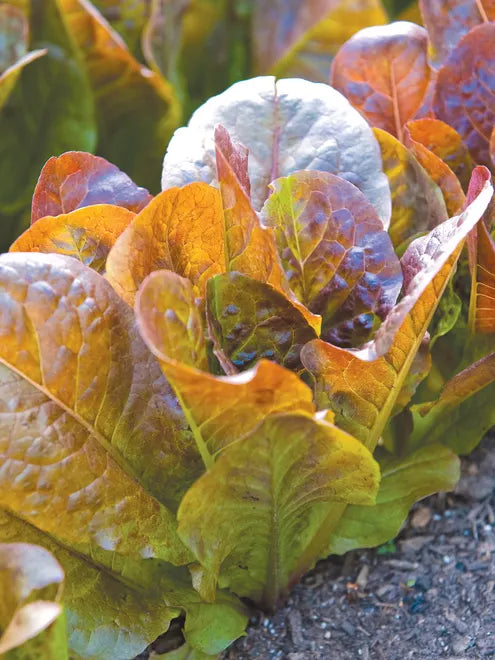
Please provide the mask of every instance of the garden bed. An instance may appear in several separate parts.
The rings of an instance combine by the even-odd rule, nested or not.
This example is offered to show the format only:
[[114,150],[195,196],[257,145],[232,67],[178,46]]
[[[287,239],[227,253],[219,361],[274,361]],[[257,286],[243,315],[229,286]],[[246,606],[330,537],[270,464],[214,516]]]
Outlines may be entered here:
[[402,660],[415,657],[423,660],[439,658],[495,658],[495,478],[494,436],[485,439],[471,457],[463,460],[463,476],[454,494],[433,496],[416,505],[396,542],[376,550],[352,552],[341,558],[333,558],[320,562],[293,592],[286,606],[271,618],[260,616],[254,620],[245,638],[237,642],[224,656],[227,660],[250,660],[254,658],[282,658],[286,660],[315,660],[333,658],[340,660],[371,659]]

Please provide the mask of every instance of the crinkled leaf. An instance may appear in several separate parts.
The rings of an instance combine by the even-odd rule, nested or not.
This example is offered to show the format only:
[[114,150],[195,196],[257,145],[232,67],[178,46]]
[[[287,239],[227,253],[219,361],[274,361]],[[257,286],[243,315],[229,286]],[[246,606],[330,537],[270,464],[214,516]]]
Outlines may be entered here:
[[72,256],[98,272],[104,272],[108,253],[120,234],[124,231],[132,220],[135,214],[124,208],[103,204],[78,209],[67,214],[61,214],[56,217],[49,216],[43,217],[23,233],[13,244],[10,248],[10,252],[33,252],[56,253]]
[[2,601],[0,605],[0,653],[3,657],[22,658],[52,658],[58,660],[68,659],[65,627],[65,619],[62,615],[61,595],[64,578],[63,569],[51,554],[44,548],[26,543],[0,543],[0,580],[2,595]]
[[302,171],[274,181],[270,186],[273,191],[264,206],[262,216],[264,224],[273,227],[280,256],[291,288],[299,299],[312,311],[322,316],[322,338],[342,345],[356,345],[367,340],[380,319],[384,318],[396,301],[402,284],[402,271],[389,237],[373,207],[356,187],[344,179],[322,172]]
[[461,183],[463,189],[467,189],[474,164],[467,148],[458,132],[446,123],[436,118],[427,117],[408,122],[405,137],[415,144],[420,144],[440,158],[454,173]]
[[195,300],[193,286],[190,281],[170,271],[162,270],[153,273],[146,278],[141,288],[136,308],[140,322],[145,324],[146,332],[146,342],[158,348],[159,352],[171,359],[198,369],[207,371],[208,367],[205,340],[205,330],[202,317]]
[[404,459],[397,459],[384,452],[380,454],[379,462],[381,474],[381,480],[374,507],[349,505],[331,535],[327,553],[341,554],[355,549],[380,545],[396,536],[413,503],[422,498],[439,491],[449,491],[454,488],[460,476],[459,459],[448,449],[436,445],[420,449]]
[[153,190],[158,187],[158,174],[163,151],[180,118],[179,105],[172,86],[158,74],[147,69],[134,58],[121,39],[110,27],[88,0],[59,0],[71,32],[81,51],[86,65],[96,103],[98,126],[98,153],[119,166],[135,181]]
[[356,185],[374,206],[383,222],[387,225],[390,214],[390,197],[386,178],[382,172],[379,150],[369,127],[343,96],[328,86],[297,79],[276,80],[272,77],[261,77],[237,83],[219,96],[212,98],[195,112],[187,127],[177,130],[169,145],[164,161],[162,184],[164,189],[194,181],[216,182],[214,132],[215,126],[220,123],[228,130],[233,141],[243,144],[249,151],[249,177],[251,182],[252,202],[255,209],[260,209],[269,193],[268,185],[274,179],[300,169],[314,169],[338,174]]
[[398,22],[389,25],[365,28],[349,39],[339,51],[332,65],[331,84],[345,95],[349,100],[373,126],[384,129],[402,141],[403,125],[417,114],[423,103],[430,82],[431,72],[427,60],[427,34],[424,28],[412,23]]
[[79,208],[97,204],[110,204],[126,208],[136,213],[142,210],[152,198],[148,191],[137,186],[126,174],[104,159],[85,152],[68,152],[58,157],[51,157],[44,166],[34,192],[32,203],[32,222],[49,215],[54,216],[64,213],[68,213]]
[[212,335],[222,351],[235,367],[241,370],[251,367],[259,360],[263,358],[272,360],[291,370],[300,371],[301,367],[299,356],[302,345],[318,336],[303,315],[285,296],[271,286],[237,273],[229,273],[211,278],[207,285],[207,314]]
[[454,128],[461,136],[475,161],[490,167],[489,142],[495,119],[495,54],[492,46],[495,39],[495,24],[486,23],[471,30],[451,53],[443,67],[439,70],[435,91],[433,106],[436,116]]
[[462,37],[473,28],[482,23],[495,20],[495,0],[419,0],[422,17],[431,42],[433,59],[436,65],[442,64],[457,45]]
[[419,163],[413,153],[391,134],[375,127],[374,132],[381,149],[384,170],[388,177],[392,198],[392,215],[389,230],[389,234],[394,246],[398,247],[406,241],[419,233],[435,227],[448,217],[441,191],[429,175]]
[[[172,618],[179,615],[180,610],[166,606],[164,598],[164,585],[158,581],[156,588],[144,590],[130,579],[102,567],[90,556],[74,553],[34,527],[9,513],[0,511],[0,541],[42,544],[54,555],[63,567],[65,574],[64,603],[66,611],[71,657],[87,660],[113,660],[117,657],[131,658],[142,651],[159,635],[166,631]],[[139,564],[141,572],[145,571],[146,561]],[[29,656],[38,658],[43,656]]]
[[72,149],[94,150],[96,140],[96,128],[94,120],[93,99],[86,75],[80,64],[77,52],[69,36],[55,0],[32,0],[30,26],[32,48],[46,48],[47,53],[24,68],[14,89],[0,113],[0,131],[2,138],[0,165],[0,176],[2,183],[0,192],[1,238],[4,245],[11,242],[15,229],[14,224],[30,204],[31,196],[41,168],[50,156]]
[[401,259],[404,275],[404,296],[390,313],[372,342],[359,351],[341,349],[319,340],[311,342],[302,349],[301,358],[304,365],[316,378],[316,401],[319,408],[329,408],[335,411],[337,424],[363,441],[369,448],[374,449],[388,419],[443,292],[452,274],[466,236],[482,216],[491,198],[493,189],[487,180],[481,192],[460,216],[451,218],[424,236],[412,242]]
[[[205,448],[205,454],[209,457],[233,441],[247,434],[269,414],[290,411],[312,415],[314,411],[311,390],[296,375],[273,362],[261,360],[253,369],[234,376],[217,377],[177,361],[181,354],[176,352],[175,344],[170,343],[167,336],[168,319],[164,318],[169,305],[166,294],[155,294],[153,289],[159,286],[161,275],[157,273],[146,280],[137,297],[135,309],[140,330],[144,340],[160,362],[167,378],[177,392],[199,445]],[[192,334],[194,343],[199,340],[199,335]],[[172,354],[166,353],[172,349]]]
[[495,353],[491,353],[471,365],[456,375],[446,383],[437,401],[425,404],[418,404],[412,408],[414,420],[414,431],[410,440],[412,445],[438,442],[451,448],[457,453],[464,454],[470,453],[495,422],[495,408],[492,403],[495,392]]
[[273,73],[279,77],[296,76],[319,82],[327,82],[331,62],[339,47],[357,31],[370,25],[378,25],[388,22],[381,0],[312,0],[302,3],[297,0],[257,0],[254,5],[253,22],[253,58],[255,71],[259,73]]
[[304,543],[315,531],[322,511],[330,508],[337,502],[373,504],[379,480],[378,466],[362,444],[336,427],[324,422],[318,422],[307,416],[289,414],[269,417],[249,435],[224,450],[212,468],[193,485],[184,497],[179,510],[179,534],[192,550],[206,571],[237,594],[248,597],[268,608],[273,608],[287,590],[290,577]]
[[120,237],[111,251],[107,260],[107,277],[121,297],[132,306],[137,290],[148,274],[156,270],[167,269],[191,280],[196,296],[203,296],[207,280],[213,275],[225,272],[225,259],[223,239],[223,227],[221,199],[218,190],[199,182],[180,188],[169,189],[158,195],[138,214],[128,228]]
[[176,536],[174,516],[156,498],[174,506],[198,472],[199,458],[182,412],[157,362],[139,337],[131,310],[119,299],[104,279],[72,258],[58,255],[12,253],[0,257],[0,446],[0,505],[81,553],[93,554],[102,563],[118,564],[119,558],[159,557],[177,564],[187,561],[187,553]]
[[460,181],[456,175],[444,161],[437,154],[422,143],[412,138],[408,128],[415,122],[409,122],[406,126],[404,132],[404,141],[410,151],[440,189],[442,192],[448,214],[453,215],[461,211],[465,203],[465,196]]

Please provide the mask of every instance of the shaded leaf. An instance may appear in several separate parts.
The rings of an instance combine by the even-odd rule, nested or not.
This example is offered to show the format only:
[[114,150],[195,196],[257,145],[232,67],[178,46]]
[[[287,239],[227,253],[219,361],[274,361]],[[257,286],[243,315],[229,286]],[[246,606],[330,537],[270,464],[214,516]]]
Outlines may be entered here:
[[180,53],[183,35],[183,20],[186,13],[191,7],[191,0],[176,0],[172,2],[165,0],[151,0],[149,14],[146,24],[142,33],[142,47],[146,60],[154,70],[160,72],[176,86],[181,84],[178,70]]
[[442,222],[448,217],[441,191],[410,150],[388,132],[375,128],[374,133],[381,148],[384,170],[388,177],[392,198],[392,215],[389,230],[389,234],[393,244],[397,248],[418,233],[423,232],[436,226]]
[[145,328],[144,336],[148,344],[158,348],[159,352],[171,359],[186,365],[207,371],[208,367],[204,334],[203,320],[195,300],[193,286],[190,281],[170,271],[162,270],[153,273],[146,278],[141,288],[136,306],[136,312]]
[[461,183],[464,190],[467,189],[474,164],[468,150],[457,131],[447,124],[438,119],[428,117],[408,122],[405,135],[406,141],[410,140],[415,144],[420,144],[440,158],[454,173]]
[[67,214],[62,214],[55,217],[49,216],[43,217],[23,233],[13,244],[10,248],[10,252],[34,252],[57,253],[74,257],[87,266],[92,268],[98,272],[104,272],[107,255],[118,237],[126,228],[134,217],[134,213],[123,208],[106,204],[102,204],[79,209]]
[[433,59],[436,65],[442,64],[457,45],[461,39],[465,35],[473,28],[482,23],[495,20],[495,0],[419,0],[419,4],[424,23],[427,29],[433,52]]
[[158,186],[158,174],[163,151],[173,131],[180,121],[179,104],[171,85],[156,73],[145,68],[133,57],[121,39],[110,27],[88,0],[59,0],[72,35],[79,47],[86,65],[96,103],[98,126],[98,153],[119,166],[137,183],[155,190]]
[[252,366],[261,358],[271,359],[289,369],[297,371],[301,370],[299,355],[301,348],[304,344],[317,336],[303,315],[286,297],[271,286],[237,273],[231,273],[212,277],[207,284],[207,313],[212,334],[223,352],[236,368],[243,370]]
[[465,203],[465,196],[460,182],[457,176],[443,160],[436,154],[419,141],[412,138],[408,127],[415,122],[410,122],[405,126],[404,137],[404,142],[416,158],[432,179],[438,186],[442,192],[446,207],[449,214],[453,215],[461,211]]
[[462,300],[456,292],[454,288],[454,276],[452,276],[441,298],[432,320],[429,330],[431,337],[431,346],[433,346],[439,338],[452,330],[457,323],[462,310]]
[[452,274],[466,236],[483,214],[494,191],[487,180],[481,192],[460,216],[449,219],[426,235],[412,242],[401,260],[404,276],[404,296],[389,314],[373,341],[359,351],[344,350],[318,340],[306,344],[301,353],[302,363],[316,378],[316,403],[319,408],[328,407],[335,411],[337,424],[357,437],[373,451],[395,405],[396,398],[401,389],[443,292]]
[[65,620],[62,614],[61,598],[64,575],[62,568],[51,554],[42,547],[25,543],[0,543],[0,579],[2,595],[2,603],[0,609],[0,655],[13,651],[13,657],[48,657],[62,660],[68,658],[65,630]]
[[123,207],[137,213],[145,207],[152,198],[148,191],[135,185],[128,176],[106,160],[85,152],[68,152],[58,157],[51,157],[44,166],[34,192],[32,203],[32,222],[49,215],[54,216],[73,211],[79,208],[97,204],[110,204]]
[[255,209],[260,209],[269,193],[268,185],[274,179],[300,169],[315,169],[340,175],[355,184],[374,206],[383,222],[387,225],[390,214],[390,198],[386,178],[382,172],[378,147],[366,122],[351,107],[344,97],[328,86],[295,79],[275,81],[274,77],[261,77],[237,83],[222,94],[211,99],[195,112],[187,127],[177,130],[169,145],[164,160],[162,183],[163,189],[197,180],[216,183],[214,127],[219,123],[227,129],[233,141],[243,144],[249,151],[249,176],[251,183],[252,202]]
[[495,413],[493,402],[495,391],[495,353],[491,353],[471,365],[456,375],[446,383],[437,401],[414,406],[412,410],[414,419],[414,430],[410,441],[413,446],[438,442],[451,448],[457,453],[464,454],[470,453],[495,422]]
[[280,77],[295,76],[319,82],[327,82],[331,63],[339,47],[357,31],[370,25],[384,24],[388,20],[380,0],[313,0],[303,3],[292,0],[279,0],[275,2],[268,0],[257,0],[254,5],[253,22],[253,50],[254,70],[258,73],[272,73]]
[[93,100],[89,84],[72,41],[69,36],[55,0],[32,0],[30,21],[31,45],[33,49],[46,48],[46,54],[25,67],[13,91],[0,113],[0,131],[2,138],[0,153],[0,175],[2,186],[0,191],[1,239],[5,248],[12,240],[16,229],[15,225],[28,207],[41,168],[50,156],[72,149],[94,150],[96,140],[96,127],[94,121]]
[[138,214],[116,242],[107,259],[107,277],[119,295],[132,306],[136,292],[148,274],[156,270],[166,269],[192,280],[195,296],[203,296],[207,280],[214,275],[225,272],[225,262],[221,197],[216,189],[199,182],[180,188],[169,189],[158,195]]
[[[113,660],[117,657],[131,658],[142,651],[159,635],[166,631],[171,619],[179,614],[179,610],[167,606],[164,601],[163,583],[158,582],[156,589],[145,590],[131,581],[107,570],[103,570],[92,557],[73,553],[39,530],[6,512],[0,511],[0,541],[42,544],[62,563],[66,578],[64,593],[64,601],[71,654],[78,658],[94,658],[100,660]],[[142,573],[146,563],[141,561],[140,565]]]
[[133,53],[137,54],[140,49],[140,41],[150,10],[149,6],[150,0],[94,0],[92,4],[98,9],[106,20],[110,23],[112,27],[123,39]]
[[215,602],[209,603],[199,602],[185,606],[186,618],[183,633],[187,644],[192,647],[194,655],[185,657],[189,660],[202,660],[202,658],[215,658],[235,640],[243,634],[248,622],[248,610],[236,597],[218,591],[215,596]]
[[358,109],[371,125],[385,130],[401,140],[404,124],[414,117],[422,106],[430,81],[431,73],[427,60],[427,34],[424,28],[412,23],[399,22],[384,26],[370,27],[360,31],[345,43],[338,53],[332,65],[331,84],[346,96],[354,107]]
[[492,46],[495,36],[495,24],[486,23],[472,29],[460,42],[450,55],[438,74],[433,104],[434,111],[437,117],[453,127],[460,134],[476,163],[490,165],[489,150],[489,142],[495,119],[495,85],[494,78],[495,56]]
[[[310,415],[314,413],[311,390],[293,373],[272,362],[260,360],[254,368],[234,376],[218,377],[191,367],[174,359],[177,355],[175,348],[167,339],[167,324],[162,321],[168,306],[165,295],[153,297],[153,288],[159,284],[160,273],[147,279],[137,296],[135,309],[140,330],[144,340],[158,359],[167,378],[177,392],[199,445],[205,448],[205,455],[209,457],[236,439],[244,436],[271,413],[290,411]],[[174,349],[173,354],[166,353],[170,348]],[[152,286],[151,294],[146,290]]]
[[23,11],[14,5],[3,3],[0,7],[0,110],[12,91],[24,66],[45,54],[46,50],[37,50],[28,53],[29,31],[28,21]]
[[402,284],[402,271],[389,237],[373,207],[359,190],[349,182],[327,173],[302,171],[274,181],[270,186],[273,191],[264,206],[262,213],[263,223],[274,228],[279,252],[290,286],[298,298],[313,312],[322,315],[322,339],[347,346],[363,343],[395,303]]
[[438,491],[450,491],[455,487],[460,475],[459,459],[450,451],[443,447],[432,445],[418,450],[406,458],[398,459],[384,453],[379,454],[379,462],[381,474],[381,480],[374,507],[349,505],[331,535],[327,553],[341,554],[354,549],[380,545],[395,537],[399,531],[413,503]]
[[378,468],[371,455],[359,442],[336,427],[324,422],[317,422],[309,417],[290,414],[269,417],[248,436],[224,450],[213,467],[194,484],[183,499],[178,515],[180,535],[193,551],[206,571],[237,594],[248,597],[266,608],[273,608],[286,592],[291,573],[305,539],[312,536],[319,521],[320,510],[331,508],[334,502],[373,503],[379,480]]
[[89,552],[101,562],[116,564],[119,557],[158,557],[182,564],[188,557],[175,534],[175,519],[155,497],[174,506],[198,472],[199,459],[183,414],[157,363],[138,335],[131,310],[118,298],[104,279],[72,258],[57,255],[11,253],[0,257],[0,410],[1,505],[82,553]]

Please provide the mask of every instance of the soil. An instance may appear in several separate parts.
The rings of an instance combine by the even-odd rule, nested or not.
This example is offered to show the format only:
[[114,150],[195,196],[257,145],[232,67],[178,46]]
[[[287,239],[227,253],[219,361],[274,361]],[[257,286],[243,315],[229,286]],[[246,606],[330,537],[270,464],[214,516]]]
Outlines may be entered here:
[[455,493],[434,495],[416,505],[396,540],[377,549],[351,552],[342,557],[333,557],[319,563],[294,590],[286,606],[270,618],[260,614],[252,618],[246,637],[239,640],[223,655],[223,660],[281,659],[286,660],[416,660],[495,658],[495,433],[484,440],[468,459],[463,459],[463,475]]

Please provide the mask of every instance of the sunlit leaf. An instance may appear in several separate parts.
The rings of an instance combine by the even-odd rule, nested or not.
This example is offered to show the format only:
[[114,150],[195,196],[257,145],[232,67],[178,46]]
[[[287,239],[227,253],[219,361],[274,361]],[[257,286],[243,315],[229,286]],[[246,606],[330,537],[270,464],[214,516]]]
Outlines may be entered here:
[[312,0],[302,3],[295,0],[256,0],[254,5],[253,24],[253,52],[254,68],[257,73],[272,73],[281,77],[296,76],[319,82],[327,82],[329,74],[331,62],[339,47],[357,31],[368,26],[383,24],[388,21],[381,0]]
[[156,498],[173,506],[197,473],[200,459],[179,406],[157,363],[138,335],[132,312],[117,296],[101,276],[68,256],[13,253],[0,257],[0,358],[1,454],[0,504],[82,552],[102,553],[103,560],[116,561],[118,556],[157,556],[179,563],[185,559],[184,550],[175,537],[173,516]]
[[404,124],[414,117],[422,105],[430,82],[431,72],[427,60],[427,34],[424,28],[412,23],[398,22],[385,26],[369,27],[359,32],[346,42],[337,55],[332,65],[331,84],[346,96],[354,107],[358,109],[371,125],[385,130],[401,140]]
[[72,35],[79,47],[87,68],[96,103],[98,126],[98,153],[119,166],[136,182],[153,190],[157,189],[160,163],[164,149],[173,131],[180,121],[180,111],[175,93],[170,84],[158,74],[143,67],[130,53],[122,40],[110,27],[88,0],[59,0]]
[[56,253],[74,257],[86,265],[99,272],[104,272],[107,255],[118,237],[126,228],[133,219],[135,214],[124,208],[104,204],[77,209],[67,214],[61,214],[56,217],[50,216],[43,217],[23,233],[13,244],[10,248],[10,252],[33,252]]
[[336,427],[324,422],[318,422],[310,417],[289,414],[269,417],[253,432],[224,450],[212,468],[193,485],[184,498],[179,509],[179,534],[192,550],[206,571],[237,594],[248,597],[269,609],[274,607],[287,591],[291,573],[306,539],[311,537],[318,525],[322,514],[338,502],[373,504],[379,480],[378,466],[362,444]]
[[298,371],[302,369],[299,357],[300,351],[303,345],[318,336],[303,315],[286,297],[271,286],[237,273],[216,276],[209,280],[207,287],[207,313],[212,334],[222,351],[237,369],[243,370],[252,366],[261,358],[271,359],[289,369]]
[[0,176],[2,183],[0,194],[1,233],[0,238],[4,250],[12,241],[17,229],[15,225],[29,207],[33,190],[42,167],[48,158],[71,149],[93,150],[96,142],[93,102],[90,86],[55,0],[32,0],[30,21],[31,49],[45,48],[47,53],[24,68],[16,85],[0,113],[0,132],[2,136],[0,151]]
[[425,26],[427,28],[433,51],[433,59],[436,65],[442,64],[461,39],[465,35],[473,28],[482,23],[495,20],[495,0],[418,0]]
[[412,445],[429,444],[438,442],[448,446],[458,453],[465,454],[470,452],[495,422],[495,410],[493,404],[493,398],[495,394],[495,353],[491,353],[463,370],[446,383],[437,401],[413,406],[414,430],[410,440]]
[[349,505],[330,537],[327,553],[342,554],[353,549],[376,546],[382,544],[396,536],[413,503],[422,498],[439,491],[449,491],[454,488],[460,476],[459,459],[448,449],[436,445],[419,449],[404,459],[398,459],[384,453],[378,455],[381,474],[381,480],[374,507]]
[[437,117],[453,127],[460,135],[467,146],[474,160],[478,163],[490,166],[489,143],[495,119],[495,54],[492,47],[495,37],[495,23],[485,23],[474,28],[464,36],[458,45],[450,54],[445,64],[439,71],[435,91],[433,107]]
[[264,206],[262,213],[263,222],[274,229],[280,256],[291,288],[299,299],[313,312],[322,316],[322,339],[347,346],[365,342],[377,324],[394,305],[402,284],[402,271],[389,237],[373,207],[359,190],[349,182],[327,173],[302,171],[274,181],[270,186],[273,191]]
[[495,244],[486,227],[485,222],[479,222],[474,231],[474,246],[475,250],[474,261],[474,271],[472,285],[470,307],[470,326],[473,333],[480,334],[495,334]]
[[432,118],[424,118],[411,121],[407,124],[405,137],[416,144],[420,144],[440,158],[454,173],[461,183],[464,190],[467,189],[474,164],[467,148],[455,129],[438,119]]
[[207,280],[214,275],[225,272],[225,252],[224,247],[222,205],[220,195],[217,190],[203,183],[194,183],[179,189],[169,189],[158,195],[138,214],[120,237],[111,251],[107,260],[107,277],[115,289],[126,302],[133,305],[136,292],[148,274],[156,270],[167,269],[191,280],[196,296],[203,296]]
[[152,198],[148,191],[135,185],[129,177],[115,166],[104,159],[84,152],[68,152],[58,157],[51,157],[44,166],[34,192],[32,203],[32,223],[44,216],[55,216],[75,210],[79,208],[96,204],[110,204],[126,208],[136,213],[146,206]]
[[381,169],[381,161],[378,147],[369,127],[343,96],[326,85],[293,79],[275,81],[274,77],[260,77],[237,83],[222,94],[211,99],[194,113],[187,127],[178,130],[169,144],[164,161],[162,187],[180,186],[192,181],[216,182],[214,130],[219,122],[226,128],[234,142],[243,144],[249,151],[249,176],[251,183],[252,202],[255,209],[261,208],[269,193],[268,184],[275,179],[300,169],[314,169],[338,174],[355,184],[374,206],[386,226],[390,216],[390,198],[387,180]]
[[381,326],[374,340],[359,351],[344,350],[319,340],[311,342],[304,347],[301,354],[302,363],[316,377],[316,407],[334,409],[337,424],[363,441],[370,449],[374,449],[392,411],[396,400],[444,290],[451,276],[466,237],[482,216],[491,198],[493,189],[487,180],[481,192],[460,216],[449,219],[427,234],[411,243],[401,260],[404,276],[404,295]]
[[384,170],[388,177],[392,198],[392,215],[389,230],[389,234],[394,246],[398,247],[418,233],[423,232],[436,226],[442,222],[448,217],[441,191],[429,175],[419,163],[413,153],[391,134],[375,127],[374,132],[381,148]]
[[64,573],[61,566],[49,552],[41,547],[24,543],[0,543],[0,581],[2,596],[2,602],[0,606],[0,653],[2,657],[53,658],[60,660],[68,659],[66,634],[61,602]]

